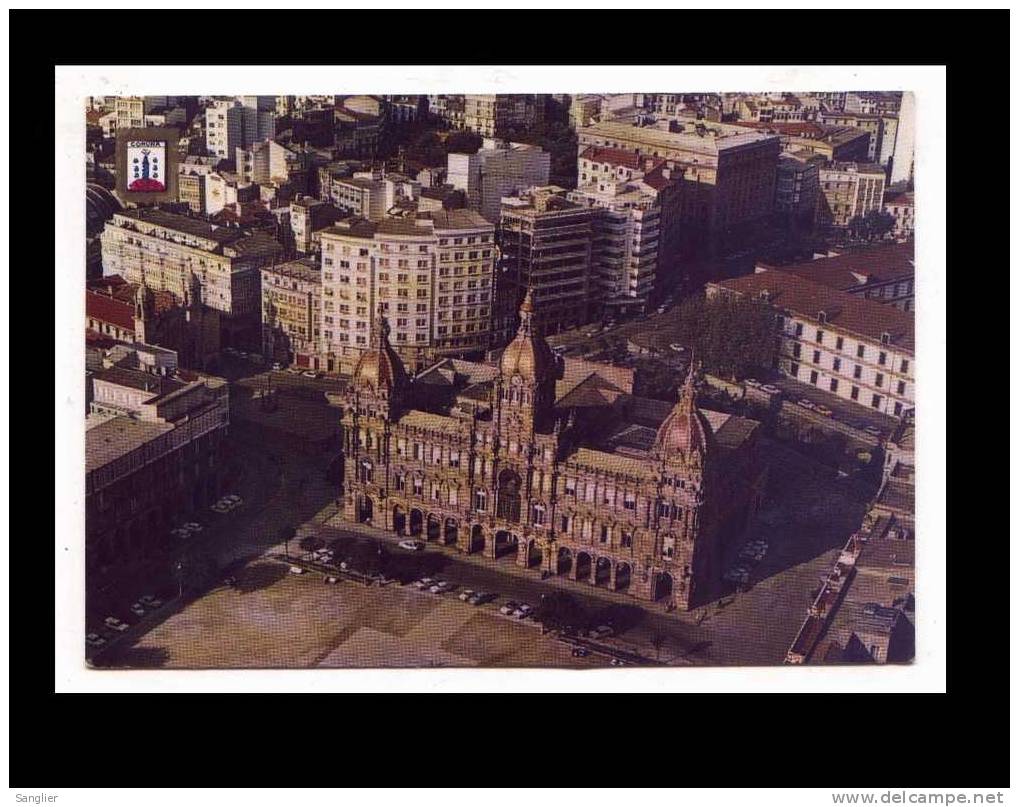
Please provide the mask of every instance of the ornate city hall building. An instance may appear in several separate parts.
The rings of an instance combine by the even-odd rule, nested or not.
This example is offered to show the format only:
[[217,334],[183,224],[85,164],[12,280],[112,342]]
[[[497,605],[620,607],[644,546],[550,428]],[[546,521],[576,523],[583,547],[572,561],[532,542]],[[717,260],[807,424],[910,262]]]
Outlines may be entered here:
[[441,543],[558,576],[626,592],[641,600],[669,600],[686,609],[706,601],[723,571],[720,558],[725,545],[741,538],[759,505],[766,476],[758,455],[757,422],[695,407],[696,370],[690,369],[675,405],[632,395],[630,383],[610,366],[559,359],[535,330],[530,292],[521,305],[519,331],[495,364],[446,359],[411,380],[388,340],[389,327],[381,315],[374,325],[373,346],[358,361],[349,389],[333,401],[342,408],[344,465],[342,494],[346,519]]

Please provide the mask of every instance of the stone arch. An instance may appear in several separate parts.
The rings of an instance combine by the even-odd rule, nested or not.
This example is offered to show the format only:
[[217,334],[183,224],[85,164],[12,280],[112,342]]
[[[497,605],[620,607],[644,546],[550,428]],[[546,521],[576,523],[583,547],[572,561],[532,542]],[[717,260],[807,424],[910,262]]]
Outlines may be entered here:
[[610,558],[602,556],[595,559],[594,569],[591,580],[592,583],[597,586],[604,585],[609,585],[612,575],[613,562]]
[[494,541],[494,556],[498,558],[510,555],[515,557],[518,552],[519,546],[513,535],[508,530],[499,530],[495,532]]
[[426,520],[426,540],[431,541],[439,541],[441,534],[441,520],[439,516],[433,513],[428,513]]
[[511,469],[505,469],[499,473],[498,481],[497,516],[503,520],[515,523],[520,523],[522,494],[522,481],[520,475]]
[[668,572],[663,571],[656,574],[653,589],[653,600],[659,600],[670,597],[673,591],[674,583],[672,575]]
[[444,544],[448,545],[457,544],[459,526],[457,520],[449,516],[445,521],[443,528],[443,540]]
[[525,563],[527,568],[533,568],[542,564],[544,557],[541,547],[535,539],[531,539],[526,542],[526,548]]
[[407,518],[406,513],[401,505],[395,504],[392,510],[392,522],[393,530],[399,535],[404,535],[407,525]]
[[593,567],[592,556],[587,552],[582,551],[577,553],[574,572],[574,579],[581,580],[588,580],[593,572]]
[[424,523],[424,515],[420,509],[416,508],[412,508],[410,511],[409,522],[409,531],[412,536],[417,536],[422,534]]
[[468,553],[472,553],[484,550],[486,542],[485,532],[482,525],[476,523],[471,526],[470,541],[468,548]]
[[558,549],[556,563],[556,568],[557,574],[563,575],[569,573],[573,565],[573,552],[567,547],[563,546]]
[[616,580],[615,591],[624,591],[628,589],[631,581],[632,569],[630,564],[624,561],[617,565],[616,574]]
[[371,496],[362,494],[358,496],[357,519],[359,523],[371,523],[374,517],[375,505],[374,501]]

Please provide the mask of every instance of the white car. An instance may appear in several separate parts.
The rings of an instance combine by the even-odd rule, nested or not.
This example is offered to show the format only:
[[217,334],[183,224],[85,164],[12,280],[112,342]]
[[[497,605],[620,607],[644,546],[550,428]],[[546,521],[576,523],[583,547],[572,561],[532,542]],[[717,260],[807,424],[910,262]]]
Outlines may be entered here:
[[876,427],[872,426],[866,426],[863,430],[867,433],[876,436],[880,436],[882,433],[880,429]]
[[128,624],[113,616],[109,616],[104,620],[104,624],[110,629],[120,632],[124,632],[129,628]]
[[677,343],[670,343],[669,348],[676,352],[684,352],[685,348]]
[[420,541],[409,540],[399,541],[398,546],[403,549],[410,551],[421,551],[425,549],[425,543]]
[[236,506],[243,504],[243,499],[239,495],[231,494],[224,497],[224,500]]
[[514,613],[518,608],[519,604],[513,601],[509,601],[499,609],[500,613],[504,615],[510,615]]
[[445,581],[439,581],[428,589],[430,593],[437,594],[443,594],[447,592],[452,588],[451,584]]
[[231,504],[223,500],[220,500],[210,507],[210,510],[217,513],[224,514],[229,512],[234,508]]
[[419,580],[414,583],[415,588],[422,590],[429,588],[438,582],[438,581],[433,578],[427,577]]
[[171,534],[175,537],[179,539],[183,540],[187,539],[190,535],[190,531],[182,528],[176,528],[171,530]]
[[466,589],[459,594],[457,598],[461,601],[466,602],[476,593],[470,589]]
[[86,643],[91,646],[95,647],[99,647],[105,644],[106,640],[102,636],[94,632],[86,634]]
[[161,600],[151,595],[145,595],[139,598],[139,602],[144,606],[151,609],[155,609],[159,608],[164,604]]
[[797,405],[809,410],[813,410],[816,409],[816,405],[810,400],[805,398],[802,398],[796,401]]
[[613,635],[613,630],[610,626],[602,625],[594,629],[588,631],[588,637],[595,639],[601,639]]
[[295,366],[291,366],[286,369],[286,373],[295,374],[300,374],[301,370]]
[[296,575],[301,575],[305,573],[305,571],[302,567],[296,566],[289,566],[289,573]]
[[183,529],[185,529],[192,533],[196,533],[201,532],[203,528],[201,524],[194,522],[190,522],[183,525]]
[[744,382],[746,386],[757,388],[761,388],[762,383],[753,378],[747,378]]
[[338,584],[339,581],[337,577],[333,576],[327,576],[324,580],[325,584],[332,584],[330,585]]
[[278,362],[274,362],[272,365],[272,369],[275,371],[279,371],[283,369],[283,368],[282,364]]
[[143,616],[147,613],[144,607],[140,602],[134,602],[130,607],[131,612],[138,616]]
[[761,386],[762,391],[772,395],[780,393],[780,389],[771,384],[766,384]]
[[525,618],[531,615],[534,609],[529,604],[521,603],[513,612],[513,616],[519,619]]
[[814,410],[823,416],[832,417],[833,411],[827,407],[822,405],[816,405]]
[[313,371],[310,370],[302,372],[302,376],[313,379],[318,377],[318,374]]

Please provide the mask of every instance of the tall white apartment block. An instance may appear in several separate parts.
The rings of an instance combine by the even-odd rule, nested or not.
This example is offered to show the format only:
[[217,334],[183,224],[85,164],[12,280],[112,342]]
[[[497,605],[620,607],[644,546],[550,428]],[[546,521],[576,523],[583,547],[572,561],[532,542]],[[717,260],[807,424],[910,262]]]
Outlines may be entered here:
[[480,212],[485,219],[494,224],[499,222],[501,199],[531,187],[548,185],[551,155],[536,146],[486,138],[477,154],[449,154],[447,158],[447,182],[466,194],[469,207]]
[[328,366],[342,373],[351,373],[359,357],[371,345],[372,327],[380,310],[391,327],[390,341],[410,370],[421,370],[443,352],[464,352],[489,348],[491,298],[495,267],[494,226],[470,211],[446,211],[415,219],[391,219],[375,222],[357,219],[322,230],[322,343]]
[[275,137],[275,109],[260,109],[256,99],[254,107],[235,101],[217,101],[206,109],[206,142],[208,152],[222,159],[233,159],[237,148],[247,149],[254,143]]

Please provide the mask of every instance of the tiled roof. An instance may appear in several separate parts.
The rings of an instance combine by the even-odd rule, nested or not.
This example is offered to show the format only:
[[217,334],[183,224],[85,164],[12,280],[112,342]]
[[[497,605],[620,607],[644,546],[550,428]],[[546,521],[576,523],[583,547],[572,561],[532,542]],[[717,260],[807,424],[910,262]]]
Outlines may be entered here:
[[639,169],[641,165],[641,158],[633,152],[626,150],[604,147],[590,146],[580,156],[584,159],[597,163],[605,163],[624,166],[633,169]]
[[912,314],[868,299],[858,297],[786,271],[765,271],[719,282],[714,286],[757,299],[762,292],[767,292],[769,302],[775,307],[806,318],[814,319],[820,311],[824,311],[828,325],[865,338],[879,344],[883,333],[889,333],[891,345],[910,352],[914,351],[914,318]]
[[[912,278],[914,274],[914,246],[912,241],[900,244],[884,244],[851,251],[837,256],[783,266],[771,266],[764,264],[760,266],[797,275],[833,288],[848,291],[865,282]],[[867,280],[861,281],[861,276]]]
[[100,322],[112,324],[122,329],[134,331],[133,305],[101,292],[86,290],[86,317]]

